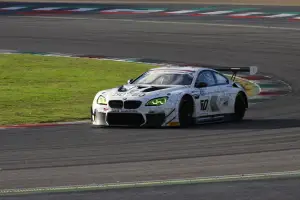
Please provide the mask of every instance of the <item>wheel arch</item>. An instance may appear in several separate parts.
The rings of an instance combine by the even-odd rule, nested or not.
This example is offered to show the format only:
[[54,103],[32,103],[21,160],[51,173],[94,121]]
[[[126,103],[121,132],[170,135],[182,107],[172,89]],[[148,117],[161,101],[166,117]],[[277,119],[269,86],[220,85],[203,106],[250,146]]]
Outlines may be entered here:
[[248,106],[248,98],[245,92],[243,91],[239,91],[236,96],[236,98],[239,94],[240,95],[244,98],[246,104],[246,108],[248,108],[249,104]]

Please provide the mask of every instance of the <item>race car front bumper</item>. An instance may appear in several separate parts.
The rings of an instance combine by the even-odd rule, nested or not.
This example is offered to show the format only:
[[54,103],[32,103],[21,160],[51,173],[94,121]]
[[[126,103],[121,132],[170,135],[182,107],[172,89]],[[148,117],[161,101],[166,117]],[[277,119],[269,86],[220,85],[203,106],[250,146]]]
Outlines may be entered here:
[[111,111],[105,112],[97,110],[98,109],[94,110],[91,109],[91,117],[92,123],[93,125],[106,126],[136,126],[140,127],[165,126],[170,126],[170,125],[174,126],[174,120],[176,120],[176,114],[175,109],[170,110],[168,113],[162,112],[164,111],[159,112],[147,113],[136,112],[132,113],[128,112],[115,112]]

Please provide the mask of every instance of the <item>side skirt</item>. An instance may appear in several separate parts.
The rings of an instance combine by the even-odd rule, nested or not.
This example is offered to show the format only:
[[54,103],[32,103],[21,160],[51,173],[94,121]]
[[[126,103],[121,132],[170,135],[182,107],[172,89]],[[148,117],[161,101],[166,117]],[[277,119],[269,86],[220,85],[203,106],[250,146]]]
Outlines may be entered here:
[[213,123],[222,122],[231,121],[231,114],[218,114],[216,115],[202,116],[195,118],[195,124],[200,124]]

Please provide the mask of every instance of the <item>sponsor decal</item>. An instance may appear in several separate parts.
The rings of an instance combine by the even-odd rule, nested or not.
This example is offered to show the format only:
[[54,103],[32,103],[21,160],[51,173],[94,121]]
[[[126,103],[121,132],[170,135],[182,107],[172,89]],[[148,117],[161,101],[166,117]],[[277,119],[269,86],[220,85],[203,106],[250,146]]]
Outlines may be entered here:
[[228,106],[229,102],[229,97],[227,96],[221,96],[219,100],[220,104],[226,106]]
[[112,95],[113,96],[123,96],[127,93],[121,92],[117,92]]
[[219,108],[217,103],[218,97],[219,96],[212,96],[210,102],[210,107],[212,112],[220,111],[219,110]]

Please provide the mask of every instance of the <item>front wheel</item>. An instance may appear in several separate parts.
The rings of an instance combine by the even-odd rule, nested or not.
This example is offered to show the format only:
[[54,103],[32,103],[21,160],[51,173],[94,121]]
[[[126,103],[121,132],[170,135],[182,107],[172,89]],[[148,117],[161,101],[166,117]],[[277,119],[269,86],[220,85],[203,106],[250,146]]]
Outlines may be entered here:
[[193,123],[193,100],[189,98],[183,98],[180,104],[179,111],[179,119],[180,127],[185,128],[186,128],[192,125]]

